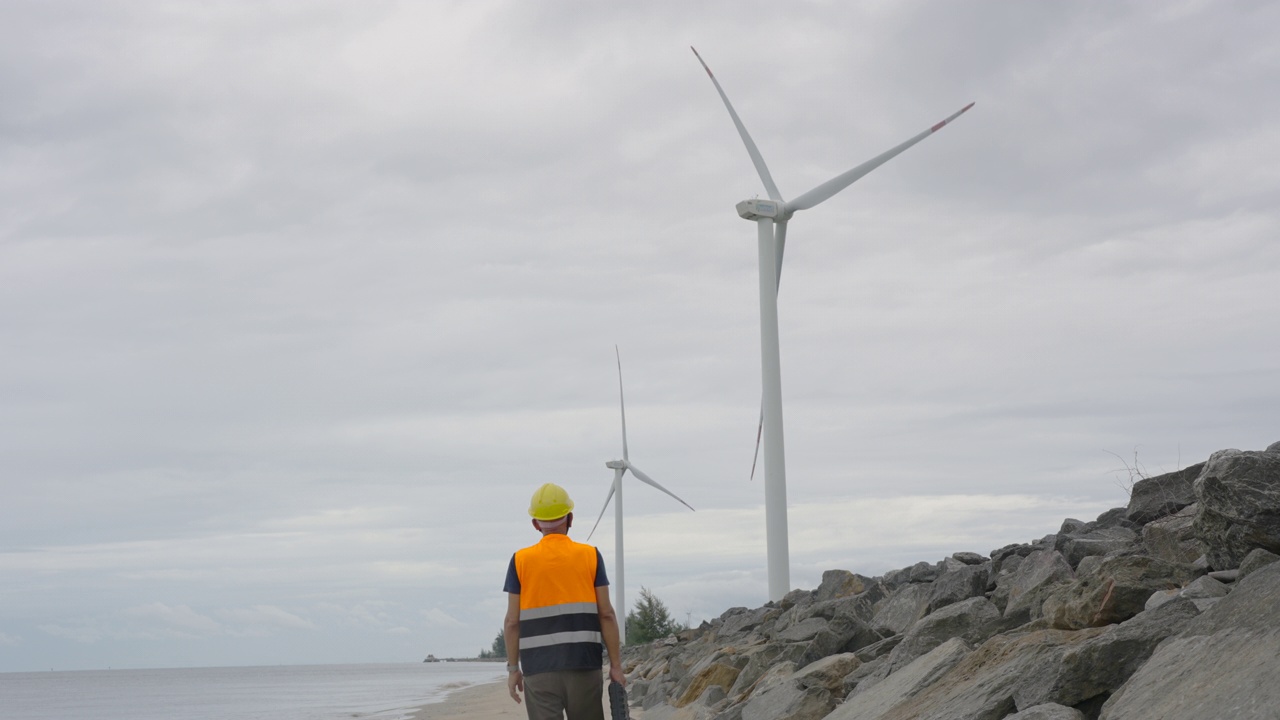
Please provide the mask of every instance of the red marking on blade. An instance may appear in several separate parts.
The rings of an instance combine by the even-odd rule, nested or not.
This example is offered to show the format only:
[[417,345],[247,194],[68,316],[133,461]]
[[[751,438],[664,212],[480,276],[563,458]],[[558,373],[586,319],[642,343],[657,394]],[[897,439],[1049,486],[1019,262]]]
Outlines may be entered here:
[[693,46],[690,46],[693,52],[708,75],[710,77],[714,79],[712,72]]
[[931,128],[931,132],[935,132],[947,124],[945,120],[938,123]]

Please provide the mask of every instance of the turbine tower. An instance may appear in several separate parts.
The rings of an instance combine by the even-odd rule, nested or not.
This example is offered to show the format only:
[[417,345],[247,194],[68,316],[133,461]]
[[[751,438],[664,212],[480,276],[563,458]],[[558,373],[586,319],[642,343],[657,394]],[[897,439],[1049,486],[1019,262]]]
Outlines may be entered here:
[[950,116],[908,140],[788,201],[783,199],[758,149],[716,78],[696,50],[691,48],[716,88],[743,142],[768,195],[769,200],[753,199],[738,202],[736,208],[740,217],[757,223],[761,331],[762,399],[761,428],[763,432],[769,600],[780,600],[790,589],[785,466],[777,304],[777,297],[788,222],[795,212],[811,208],[830,198],[873,170],[940,129],[973,106],[972,102]]
[[626,635],[626,615],[624,569],[622,481],[624,475],[628,470],[639,480],[674,498],[692,511],[694,508],[670,491],[659,484],[638,468],[630,463],[627,440],[620,354],[615,345],[615,353],[618,369],[622,435],[622,459],[605,462],[605,466],[615,471],[610,490],[600,514],[588,537],[589,541],[613,498],[617,497],[615,508],[615,565],[616,569],[615,602],[620,634],[620,642],[625,645]]

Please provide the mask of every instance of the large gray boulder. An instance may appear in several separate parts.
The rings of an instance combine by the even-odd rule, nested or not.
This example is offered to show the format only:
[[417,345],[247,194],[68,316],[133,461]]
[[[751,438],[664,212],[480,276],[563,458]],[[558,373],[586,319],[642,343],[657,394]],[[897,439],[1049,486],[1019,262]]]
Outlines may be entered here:
[[766,606],[754,609],[750,609],[743,607],[735,607],[725,611],[720,617],[721,623],[716,630],[718,636],[724,638],[735,637],[757,629],[763,624],[776,619],[783,612],[776,608]]
[[877,720],[928,687],[963,660],[971,650],[963,640],[955,638],[939,646],[886,678],[848,699],[827,716],[827,720]]
[[896,634],[904,632],[927,614],[932,589],[929,585],[917,584],[906,584],[897,588],[880,605],[872,619],[872,629]]
[[931,582],[937,578],[940,572],[937,565],[922,561],[913,565],[886,573],[883,577],[883,581],[892,587],[897,587],[906,583],[926,583]]
[[1125,527],[1110,527],[1096,529],[1074,536],[1059,536],[1056,545],[1072,568],[1076,568],[1085,557],[1094,556],[1101,556],[1133,548],[1136,544],[1138,537],[1137,532]]
[[843,694],[843,678],[861,665],[861,661],[851,653],[829,656],[798,670],[787,680],[773,684],[761,691],[753,694],[740,710],[741,720],[818,720],[828,714]]
[[823,573],[821,585],[814,590],[813,597],[815,602],[822,602],[844,597],[861,594],[879,584],[876,580],[844,570],[828,570]]
[[689,669],[689,673],[679,682],[674,690],[674,699],[670,704],[676,707],[683,707],[692,703],[702,697],[707,689],[712,686],[718,687],[726,694],[735,683],[745,662],[738,656],[722,652],[717,652],[706,656]]
[[[1023,633],[1011,633],[994,636],[926,689],[882,715],[882,720],[1001,720],[1019,709],[1039,704],[1041,682],[1035,671],[1056,666],[1067,650],[1102,634],[1105,630],[1095,629],[1077,631],[1045,630]],[[1034,690],[1022,703],[1018,699],[1027,688]],[[891,682],[895,675],[891,675],[884,682]]]
[[796,623],[792,624],[782,631],[777,633],[775,639],[788,642],[802,642],[812,640],[823,631],[828,629],[829,623],[826,619],[819,617],[809,617]]
[[1040,616],[1041,606],[1047,596],[1056,587],[1074,580],[1074,572],[1062,554],[1053,550],[1043,550],[1030,553],[1019,565],[1017,569],[1008,580],[1008,600],[1003,613],[1006,618],[1034,619]]
[[1129,503],[1126,509],[1126,518],[1139,524],[1144,524],[1178,511],[1196,501],[1194,483],[1206,463],[1199,463],[1177,471],[1139,480],[1133,485]]
[[800,666],[807,651],[806,645],[791,643],[773,642],[744,649],[737,654],[744,662],[735,682],[728,690],[729,698],[737,698],[749,694],[773,668],[788,664],[793,668]]
[[1280,562],[1265,567],[1240,580],[1230,594],[1189,623],[1182,632],[1159,646],[1152,656],[1104,705],[1100,720],[1122,720],[1149,717],[1165,720],[1202,720],[1206,718],[1230,718],[1234,720],[1274,720],[1280,707],[1280,617]]
[[1046,599],[1042,608],[1043,616],[1052,627],[1063,629],[1077,629],[1102,626],[1125,621],[1143,611],[1147,601],[1154,592],[1182,587],[1192,581],[1199,573],[1191,566],[1169,563],[1152,557],[1133,555],[1108,558],[1082,567],[1082,571],[1074,582],[1054,589]]
[[1200,507],[1194,522],[1196,535],[1207,548],[1207,558],[1211,567],[1218,570],[1238,567],[1246,555],[1255,548],[1263,548],[1274,553],[1280,553],[1280,453],[1225,450],[1212,454],[1195,483],[1195,490]]
[[1243,579],[1257,570],[1280,560],[1280,556],[1261,548],[1257,548],[1249,553],[1241,563],[1239,570],[1239,574],[1238,579]]
[[991,574],[992,579],[998,577],[1002,574],[1005,563],[1015,558],[1022,559],[1034,552],[1045,548],[1036,544],[1011,544],[991,551],[990,555],[992,563]]
[[1126,516],[1127,511],[1125,507],[1117,507],[1101,513],[1096,519],[1086,527],[1087,531],[1117,527],[1123,527],[1134,530],[1139,528],[1138,524],[1129,520]]
[[789,682],[753,695],[742,707],[740,716],[742,720],[818,720],[827,716],[836,704],[836,700],[828,690],[820,687],[803,687],[794,682]]
[[904,636],[901,634],[894,634],[880,641],[859,649],[855,653],[860,660],[864,663],[868,663],[883,656],[887,656],[902,640]]
[[1167,638],[1182,631],[1199,613],[1194,603],[1186,598],[1164,604],[1156,609],[1144,612],[1124,623],[1103,628],[1101,633],[1075,645],[1067,646],[1056,661],[1025,668],[1015,700],[1019,708],[1050,702],[1075,707],[1090,701],[1099,704],[1118,688],[1148,660],[1158,645]]
[[792,678],[799,685],[806,688],[821,687],[838,696],[843,696],[843,682],[844,678],[861,666],[863,662],[853,653],[843,653],[826,657],[798,670]]
[[1142,540],[1148,554],[1170,562],[1188,564],[1194,563],[1203,553],[1203,548],[1194,531],[1194,519],[1199,507],[1193,503],[1172,514],[1150,521],[1142,527]]
[[1005,625],[997,608],[987,598],[977,597],[947,606],[925,617],[914,625],[889,655],[888,671],[893,672],[953,638],[961,638],[971,645],[977,645],[1003,629]]
[[817,617],[829,620],[833,620],[837,618],[846,618],[855,619],[864,623],[870,624],[877,612],[877,608],[888,593],[883,585],[876,583],[867,590],[858,594],[815,603],[806,610],[809,617]]
[[941,575],[932,585],[928,605],[929,612],[974,597],[982,596],[986,590],[990,565],[986,563],[974,565],[960,563],[959,567]]

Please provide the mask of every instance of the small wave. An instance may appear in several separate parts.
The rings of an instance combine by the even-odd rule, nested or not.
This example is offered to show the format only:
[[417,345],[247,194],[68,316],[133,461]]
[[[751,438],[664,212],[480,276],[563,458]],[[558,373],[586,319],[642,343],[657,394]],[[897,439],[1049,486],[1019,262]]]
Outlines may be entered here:
[[473,683],[469,681],[456,681],[454,682],[446,683],[440,686],[439,689],[448,691],[460,689],[472,685]]

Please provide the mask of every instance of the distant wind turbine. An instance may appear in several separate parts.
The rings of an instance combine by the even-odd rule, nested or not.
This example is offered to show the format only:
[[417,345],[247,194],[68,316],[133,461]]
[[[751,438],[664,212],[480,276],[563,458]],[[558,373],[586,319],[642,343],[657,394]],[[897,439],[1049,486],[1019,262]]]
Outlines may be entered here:
[[626,633],[626,614],[624,572],[622,480],[625,473],[629,470],[639,480],[670,496],[693,511],[693,507],[659,484],[638,468],[630,463],[628,450],[620,354],[615,345],[615,354],[618,366],[622,437],[622,459],[605,462],[606,467],[614,470],[614,475],[610,490],[600,514],[588,537],[589,541],[615,494],[617,498],[615,506],[615,536],[616,562],[615,603],[621,639],[625,645]]
[[691,48],[716,88],[743,142],[768,195],[768,200],[752,199],[739,202],[735,207],[742,218],[757,222],[758,235],[759,285],[761,329],[762,389],[761,425],[757,437],[757,454],[762,430],[764,443],[766,530],[769,598],[778,601],[790,590],[785,465],[778,328],[777,297],[788,222],[795,212],[811,208],[825,201],[881,165],[932,134],[972,107],[972,103],[912,138],[788,201],[784,201],[759,151],[717,80],[695,49]]

